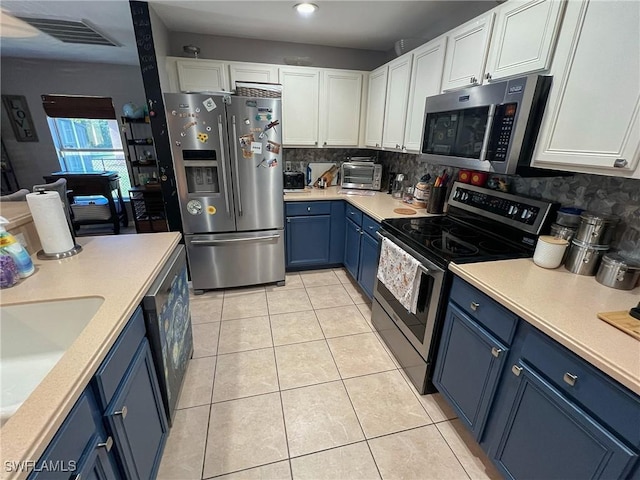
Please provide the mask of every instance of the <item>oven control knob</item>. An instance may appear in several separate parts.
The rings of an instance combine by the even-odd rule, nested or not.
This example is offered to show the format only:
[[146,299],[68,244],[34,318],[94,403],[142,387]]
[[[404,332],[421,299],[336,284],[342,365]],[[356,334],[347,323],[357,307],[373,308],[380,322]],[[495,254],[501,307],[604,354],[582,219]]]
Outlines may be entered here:
[[192,200],[187,203],[187,210],[190,214],[194,215],[198,215],[202,213],[202,203],[196,200]]

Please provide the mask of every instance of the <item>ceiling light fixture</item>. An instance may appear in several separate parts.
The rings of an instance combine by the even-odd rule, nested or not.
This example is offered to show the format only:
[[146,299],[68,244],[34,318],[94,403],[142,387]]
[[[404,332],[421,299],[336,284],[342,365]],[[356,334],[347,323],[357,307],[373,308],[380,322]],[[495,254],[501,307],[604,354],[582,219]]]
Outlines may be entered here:
[[297,4],[293,7],[300,15],[307,16],[311,15],[319,9],[318,5],[317,5],[313,3],[303,2],[304,3],[299,3]]

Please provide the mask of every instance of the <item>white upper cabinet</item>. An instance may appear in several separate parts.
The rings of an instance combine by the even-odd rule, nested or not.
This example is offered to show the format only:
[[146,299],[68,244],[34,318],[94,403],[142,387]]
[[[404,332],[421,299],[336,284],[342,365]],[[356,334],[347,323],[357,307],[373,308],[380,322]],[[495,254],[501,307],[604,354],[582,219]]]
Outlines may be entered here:
[[547,70],[550,66],[565,4],[563,0],[510,0],[496,9],[497,15],[491,41],[485,76],[485,80],[493,81],[509,77]]
[[283,86],[282,101],[283,119],[283,145],[288,146],[318,146],[318,138],[319,100],[320,69],[305,67],[280,67],[279,72],[279,81]]
[[185,92],[229,91],[229,86],[226,71],[226,64],[218,61],[199,59],[176,60],[177,73],[180,91]]
[[388,73],[383,130],[383,138],[382,145],[384,148],[400,150],[404,148],[404,133],[407,111],[407,104],[409,93],[409,88],[411,77],[412,53],[407,53],[388,63]]
[[404,140],[404,145],[409,152],[419,152],[421,146],[425,104],[426,97],[439,94],[441,90],[443,66],[447,38],[443,36],[418,48],[413,51],[413,62],[409,92]]
[[486,61],[494,16],[493,12],[479,17],[447,33],[447,49],[444,68],[442,90],[450,90],[480,84],[482,80]]
[[384,65],[370,73],[369,78],[367,102],[367,107],[365,135],[365,145],[370,147],[379,148],[382,144],[384,118],[385,114],[385,104],[387,85],[388,65]]
[[569,1],[550,73],[554,76],[552,86],[532,163],[535,166],[589,173],[630,176],[637,166],[640,153],[640,38],[638,31],[640,20],[640,1],[605,1]]
[[236,88],[235,81],[272,83],[278,83],[278,67],[275,65],[255,63],[235,62],[229,62],[230,82],[230,86],[233,91]]
[[363,81],[363,73],[354,71],[324,69],[321,76],[320,115],[320,123],[319,144],[325,147],[336,146],[359,146],[360,116]]

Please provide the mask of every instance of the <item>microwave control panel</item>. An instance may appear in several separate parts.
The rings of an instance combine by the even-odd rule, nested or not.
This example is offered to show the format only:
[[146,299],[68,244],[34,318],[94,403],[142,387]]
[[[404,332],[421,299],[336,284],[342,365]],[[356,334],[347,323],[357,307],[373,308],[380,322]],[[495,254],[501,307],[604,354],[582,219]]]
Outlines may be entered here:
[[493,129],[491,133],[491,137],[487,154],[487,159],[496,162],[502,162],[506,161],[512,133],[514,129],[514,125],[517,108],[518,103],[509,103],[507,104],[497,105],[495,109],[493,124]]

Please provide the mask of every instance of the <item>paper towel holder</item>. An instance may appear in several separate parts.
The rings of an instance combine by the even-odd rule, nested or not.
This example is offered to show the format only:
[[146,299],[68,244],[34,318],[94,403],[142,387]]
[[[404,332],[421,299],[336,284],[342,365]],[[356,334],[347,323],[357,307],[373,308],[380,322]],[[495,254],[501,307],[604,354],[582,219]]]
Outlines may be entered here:
[[[57,260],[73,256],[81,252],[83,247],[76,243],[75,242],[75,236],[68,215],[68,211],[64,211],[67,218],[67,223],[70,230],[72,240],[75,246],[65,252],[53,253],[48,253],[43,250],[38,251],[36,255],[39,260]],[[34,193],[39,193],[41,194],[48,190],[45,185],[34,186]],[[60,192],[54,188],[50,191],[56,191],[60,196]],[[64,203],[62,196],[60,200]]]

